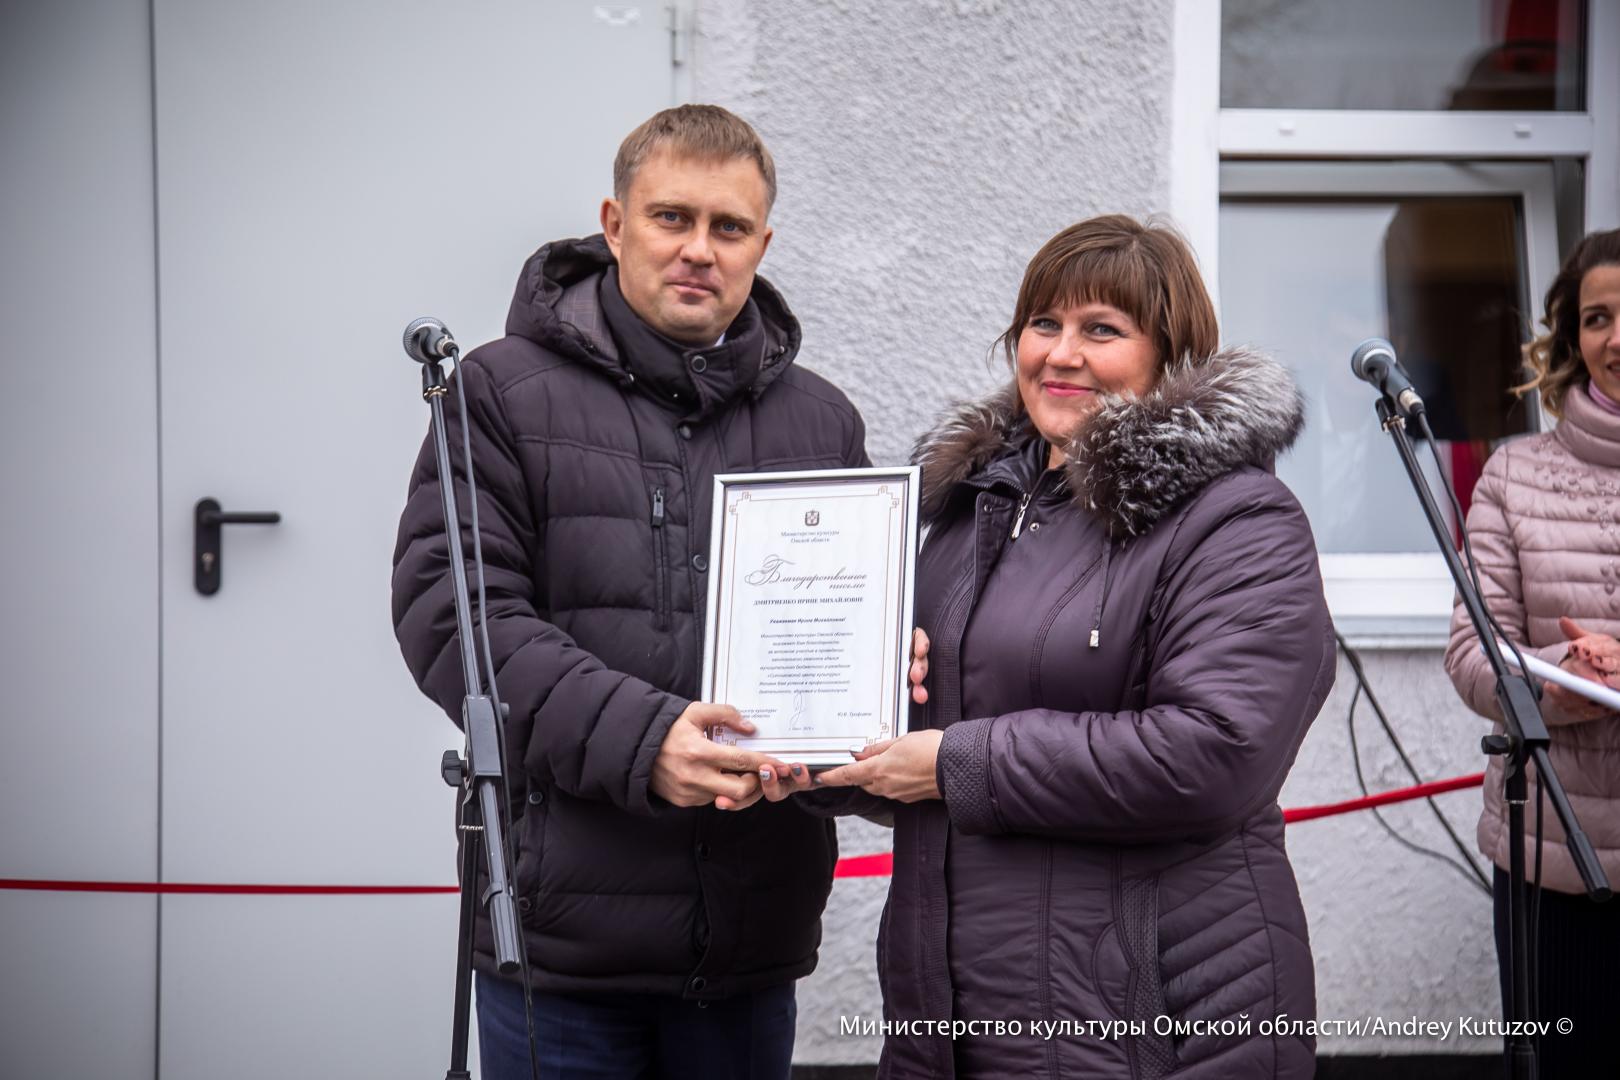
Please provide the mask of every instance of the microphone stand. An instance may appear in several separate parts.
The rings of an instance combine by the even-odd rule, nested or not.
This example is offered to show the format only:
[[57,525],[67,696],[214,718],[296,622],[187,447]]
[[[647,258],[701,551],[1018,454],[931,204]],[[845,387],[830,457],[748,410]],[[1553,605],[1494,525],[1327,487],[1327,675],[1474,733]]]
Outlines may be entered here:
[[458,824],[460,831],[460,917],[451,1060],[446,1080],[471,1080],[467,1067],[472,979],[472,958],[479,856],[483,854],[490,883],[481,900],[489,905],[498,967],[502,974],[515,974],[520,968],[520,945],[512,886],[509,882],[503,826],[505,811],[501,763],[502,748],[492,698],[484,693],[476,649],[445,426],[443,399],[448,390],[440,363],[435,360],[423,363],[423,398],[429,403],[446,530],[465,689],[462,710],[466,757],[447,750],[441,762],[441,774],[449,785],[462,789]]
[[1566,834],[1566,843],[1588,894],[1595,902],[1607,901],[1611,895],[1609,883],[1589,841],[1578,821],[1546,753],[1550,738],[1527,676],[1510,670],[1503,657],[1483,603],[1459,557],[1441,513],[1426,482],[1405,429],[1406,420],[1386,393],[1375,403],[1380,425],[1390,434],[1496,678],[1496,696],[1507,732],[1482,738],[1482,751],[1505,758],[1504,792],[1509,814],[1509,860],[1510,984],[1508,1062],[1512,1080],[1535,1080],[1537,1072],[1536,1050],[1528,1034],[1530,973],[1528,965],[1527,889],[1524,851],[1527,762],[1535,762],[1541,787],[1549,797]]

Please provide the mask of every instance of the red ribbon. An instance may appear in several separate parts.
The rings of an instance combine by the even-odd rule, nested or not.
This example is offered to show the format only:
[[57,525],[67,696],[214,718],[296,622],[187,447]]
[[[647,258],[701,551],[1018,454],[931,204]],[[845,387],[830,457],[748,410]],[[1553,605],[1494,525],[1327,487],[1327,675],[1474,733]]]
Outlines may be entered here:
[[836,864],[834,878],[877,877],[891,876],[893,864],[892,851],[873,854],[843,858]]
[[297,885],[273,884],[229,884],[164,882],[158,883],[26,879],[0,879],[0,890],[155,894],[172,895],[182,894],[235,895],[409,895],[455,893],[460,892],[457,886]]
[[1284,821],[1290,823],[1337,815],[1377,806],[1423,798],[1442,793],[1482,785],[1485,773],[1469,775],[1431,782],[1336,803],[1290,809],[1283,811]]
[[[31,879],[0,879],[0,891],[10,890],[103,893],[249,895],[412,895],[458,893],[455,886],[379,886],[173,883],[105,882]],[[1426,783],[1341,802],[1284,810],[1284,822],[1301,822],[1482,785],[1485,774],[1480,773]],[[892,875],[893,853],[884,852],[844,858],[836,864],[835,878],[884,877]]]

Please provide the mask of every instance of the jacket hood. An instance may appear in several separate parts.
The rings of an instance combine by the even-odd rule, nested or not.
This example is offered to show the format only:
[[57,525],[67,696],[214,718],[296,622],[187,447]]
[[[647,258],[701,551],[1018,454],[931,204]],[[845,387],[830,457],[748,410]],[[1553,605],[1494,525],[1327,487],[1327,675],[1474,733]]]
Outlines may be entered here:
[[[519,276],[507,318],[506,333],[521,336],[570,359],[598,368],[624,383],[629,373],[603,317],[596,289],[605,273],[616,262],[601,233],[584,238],[559,240],[545,245],[528,258]],[[778,291],[763,278],[756,274],[750,295],[761,315],[765,343],[758,374],[750,388],[757,395],[793,363],[802,339],[801,326]]]
[[[1304,400],[1290,372],[1273,359],[1244,347],[1219,351],[1206,362],[1167,371],[1145,396],[1109,396],[1065,448],[1067,482],[1074,501],[1102,520],[1115,540],[1142,535],[1215,479],[1247,464],[1269,469],[1276,456],[1292,445],[1304,426]],[[955,488],[1033,436],[1014,383],[986,400],[957,407],[915,446],[913,461],[923,467],[921,514],[926,521],[941,513]]]

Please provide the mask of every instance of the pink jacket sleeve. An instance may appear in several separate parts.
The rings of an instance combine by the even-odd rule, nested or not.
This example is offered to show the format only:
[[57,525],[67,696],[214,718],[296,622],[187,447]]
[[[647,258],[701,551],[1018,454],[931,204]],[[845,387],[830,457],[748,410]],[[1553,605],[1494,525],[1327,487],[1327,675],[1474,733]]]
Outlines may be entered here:
[[[1533,655],[1555,665],[1568,653],[1567,640],[1532,648],[1528,640],[1525,602],[1518,553],[1506,508],[1507,472],[1510,450],[1505,447],[1490,458],[1474,492],[1466,522],[1485,602],[1506,637],[1519,646],[1526,656]],[[1463,701],[1474,711],[1493,720],[1501,720],[1501,712],[1495,697],[1495,678],[1460,596],[1455,603],[1445,659],[1446,670]],[[1542,699],[1542,714],[1548,725],[1580,722]]]

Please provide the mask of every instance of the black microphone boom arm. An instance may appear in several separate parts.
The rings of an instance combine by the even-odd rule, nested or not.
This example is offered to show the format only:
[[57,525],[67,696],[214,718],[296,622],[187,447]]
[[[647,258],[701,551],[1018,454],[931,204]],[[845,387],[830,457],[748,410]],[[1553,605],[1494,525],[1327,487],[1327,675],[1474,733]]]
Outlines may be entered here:
[[[1547,754],[1549,736],[1527,676],[1510,670],[1504,660],[1486,607],[1461,560],[1438,505],[1423,474],[1405,428],[1406,419],[1386,387],[1375,406],[1381,425],[1392,439],[1492,669],[1506,734],[1485,736],[1481,745],[1485,753],[1504,757],[1504,787],[1509,816],[1509,929],[1510,951],[1508,1021],[1522,1023],[1531,1019],[1524,839],[1528,763],[1534,761],[1542,790],[1547,794],[1564,829],[1568,849],[1590,897],[1599,902],[1610,899],[1610,885],[1592,847],[1577,820]],[[1511,1080],[1535,1080],[1538,1071],[1534,1046],[1527,1035],[1517,1034],[1510,1037],[1507,1055]],[[1363,349],[1379,340],[1371,339],[1358,349],[1352,364],[1359,377],[1365,377],[1357,363]],[[1427,427],[1419,411],[1417,421]],[[1516,1023],[1512,1031],[1526,1030]]]

